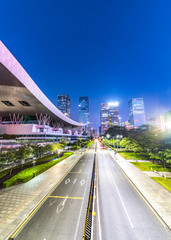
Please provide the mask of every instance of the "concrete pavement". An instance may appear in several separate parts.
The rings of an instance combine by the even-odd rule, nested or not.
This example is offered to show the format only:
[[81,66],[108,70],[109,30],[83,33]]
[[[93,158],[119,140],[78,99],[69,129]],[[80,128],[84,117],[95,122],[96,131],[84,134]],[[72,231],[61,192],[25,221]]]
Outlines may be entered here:
[[56,165],[36,177],[30,181],[26,183],[11,187],[0,191],[0,240],[7,240],[8,238],[14,231],[26,218],[32,211],[42,200],[50,191],[60,180],[78,161],[82,155],[78,152],[73,155],[62,161]]
[[[118,154],[117,153],[115,160],[116,162],[124,172],[139,191],[155,211],[157,214],[170,229],[171,229],[171,192],[170,192],[162,186],[156,182],[143,172],[130,163]],[[109,153],[113,158],[114,156],[113,151],[109,151]]]

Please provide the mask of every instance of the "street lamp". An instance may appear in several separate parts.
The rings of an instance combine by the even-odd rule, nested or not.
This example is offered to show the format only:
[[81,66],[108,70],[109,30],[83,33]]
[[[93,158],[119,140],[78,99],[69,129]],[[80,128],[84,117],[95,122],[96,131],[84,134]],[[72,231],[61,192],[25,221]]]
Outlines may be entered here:
[[[116,138],[120,140],[120,138],[121,140],[123,136],[121,135],[117,135]],[[118,140],[117,142],[117,151],[118,149]],[[120,147],[121,149],[121,144]]]
[[106,136],[109,140],[110,136],[108,133]]

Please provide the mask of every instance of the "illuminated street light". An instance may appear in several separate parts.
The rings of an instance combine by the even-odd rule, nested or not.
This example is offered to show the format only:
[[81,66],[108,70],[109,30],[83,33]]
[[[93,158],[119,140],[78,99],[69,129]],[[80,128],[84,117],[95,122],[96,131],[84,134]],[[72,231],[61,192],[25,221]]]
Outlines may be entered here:
[[109,140],[110,136],[108,133],[106,136]]

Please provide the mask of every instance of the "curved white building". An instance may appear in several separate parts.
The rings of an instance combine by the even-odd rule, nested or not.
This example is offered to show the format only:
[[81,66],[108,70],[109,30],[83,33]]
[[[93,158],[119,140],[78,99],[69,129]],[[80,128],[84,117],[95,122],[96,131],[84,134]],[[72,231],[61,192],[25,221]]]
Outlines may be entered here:
[[0,112],[1,122],[12,123],[16,124],[17,123],[34,123],[38,125],[49,125],[55,128],[60,126],[71,129],[77,127],[84,127],[84,125],[69,118],[64,115],[44,94],[39,88],[20,64],[5,46],[0,40]]

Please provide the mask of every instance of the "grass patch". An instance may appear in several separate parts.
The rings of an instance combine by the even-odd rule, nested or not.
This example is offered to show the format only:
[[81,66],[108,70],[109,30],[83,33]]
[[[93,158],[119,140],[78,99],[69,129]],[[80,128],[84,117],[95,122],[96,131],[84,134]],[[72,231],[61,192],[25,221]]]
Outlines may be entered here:
[[127,160],[133,160],[131,159],[140,160],[147,160],[151,159],[147,156],[143,155],[139,153],[131,152],[121,151],[123,152],[119,152],[120,155]]
[[94,142],[95,141],[90,141],[92,142],[89,142],[86,144],[88,149]]
[[68,157],[72,155],[74,153],[72,152],[66,152],[68,153],[64,153],[63,156],[58,159],[53,160],[53,161],[36,166],[28,168],[22,171],[11,178],[4,182],[3,183],[3,187],[6,188],[11,186],[17,183],[24,183],[32,179],[33,177],[38,175],[55,165],[59,162]]
[[152,169],[157,171],[160,172],[170,172],[171,170],[170,168],[164,168],[160,165],[158,164],[154,164],[150,162],[133,162],[131,163],[142,171],[151,171],[151,166],[152,168]]
[[171,192],[171,178],[165,178],[167,179],[160,177],[152,177],[153,181],[154,180],[164,187]]

